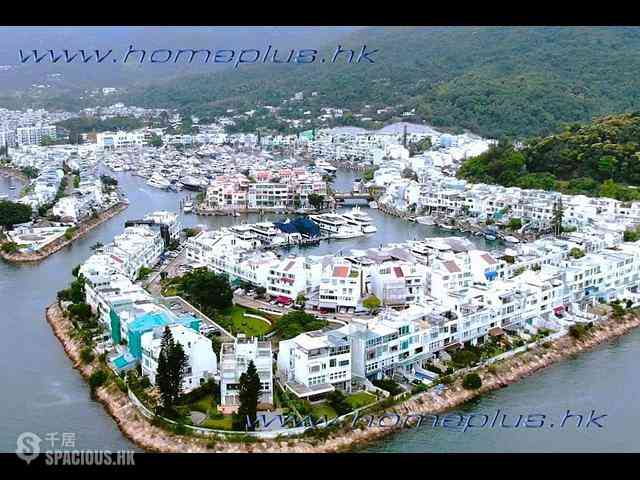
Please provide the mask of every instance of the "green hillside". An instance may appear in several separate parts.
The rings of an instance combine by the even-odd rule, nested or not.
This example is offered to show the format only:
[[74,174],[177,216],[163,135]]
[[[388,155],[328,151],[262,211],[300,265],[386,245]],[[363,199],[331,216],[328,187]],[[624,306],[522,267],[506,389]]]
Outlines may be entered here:
[[369,28],[357,31],[344,40],[327,46],[323,55],[329,59],[337,43],[357,50],[364,44],[377,51],[375,64],[348,65],[342,62],[321,64],[248,66],[213,74],[193,76],[133,89],[125,100],[143,106],[165,106],[178,108],[205,117],[223,112],[227,108],[254,108],[256,104],[273,105],[299,91],[321,93],[316,97],[309,96],[296,108],[316,113],[321,106],[344,107],[359,111],[366,103],[378,108],[390,106],[394,109],[380,121],[390,121],[406,110],[415,108],[421,119],[434,126],[467,129],[483,135],[521,137],[549,134],[569,122],[588,121],[597,116],[640,109],[640,75],[640,27],[427,27],[399,27],[395,28]]
[[604,196],[627,201],[640,199],[640,191],[632,187],[640,185],[640,112],[599,118],[593,122],[581,125],[576,124],[568,126],[561,132],[550,136],[533,138],[527,141],[521,149],[516,149],[511,143],[503,142],[481,155],[465,161],[458,173],[460,177],[476,182],[500,184],[506,186],[562,191],[568,193]]

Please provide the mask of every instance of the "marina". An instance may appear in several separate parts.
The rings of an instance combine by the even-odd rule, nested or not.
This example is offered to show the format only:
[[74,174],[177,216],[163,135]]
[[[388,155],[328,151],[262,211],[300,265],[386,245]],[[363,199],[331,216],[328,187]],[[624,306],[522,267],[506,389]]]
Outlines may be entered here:
[[[68,360],[50,331],[35,319],[40,319],[45,306],[51,302],[60,286],[69,282],[72,268],[91,255],[90,247],[99,241],[106,243],[121,230],[125,219],[144,218],[150,203],[154,209],[176,210],[179,200],[187,197],[185,193],[177,194],[156,189],[147,185],[144,180],[126,173],[115,173],[120,185],[130,201],[129,209],[103,224],[75,243],[73,248],[51,257],[37,267],[0,264],[0,300],[16,313],[7,317],[7,326],[18,335],[34,340],[25,344],[9,343],[2,355],[32,359],[15,364],[11,376],[6,368],[0,376],[6,388],[5,408],[0,416],[7,435],[0,440],[0,447],[7,451],[15,448],[15,438],[26,426],[34,432],[56,431],[59,427],[56,418],[65,417],[69,430],[77,432],[78,439],[88,448],[132,448],[131,443],[123,437],[114,423],[99,404],[88,402],[86,384],[70,366]],[[636,332],[615,343],[601,347],[571,362],[560,364],[507,389],[500,390],[465,408],[465,413],[486,412],[493,404],[514,411],[555,405],[557,411],[560,400],[577,408],[588,408],[604,398],[621,380],[617,377],[630,375],[635,365],[634,358],[640,347],[640,334]],[[609,427],[618,433],[619,443],[612,443],[597,436],[587,438],[577,431],[563,430],[553,432],[540,430],[528,440],[518,436],[493,433],[487,430],[474,434],[457,434],[449,432],[425,432],[413,430],[395,435],[371,446],[372,451],[423,451],[436,449],[440,451],[483,451],[489,441],[497,449],[514,450],[528,446],[544,452],[550,439],[561,436],[570,450],[579,446],[594,450],[631,449],[633,444],[626,435],[629,420],[617,416]],[[368,210],[378,229],[374,235],[342,240],[337,243],[325,242],[292,248],[293,253],[299,249],[307,254],[335,254],[346,248],[377,248],[379,244],[416,238],[444,236],[455,234],[432,226],[410,223],[374,210]],[[204,225],[208,228],[240,225],[244,222],[279,221],[281,215],[249,213],[240,217],[224,216],[206,217],[190,214],[181,218],[184,226]],[[622,412],[631,407],[633,395],[640,395],[640,382],[630,382],[624,396],[618,396],[617,411]],[[338,173],[334,185],[350,184],[355,172],[345,171]],[[596,383],[589,382],[589,395],[585,395],[583,379],[587,373]],[[472,236],[470,240],[484,248],[484,239]],[[0,178],[0,193],[9,193],[5,183]],[[610,367],[614,357],[617,361],[614,376]],[[36,370],[38,374],[34,381],[28,380]],[[31,294],[32,290],[39,291],[38,297]],[[29,421],[25,416],[25,406],[29,413]],[[592,375],[599,370],[609,373]]]

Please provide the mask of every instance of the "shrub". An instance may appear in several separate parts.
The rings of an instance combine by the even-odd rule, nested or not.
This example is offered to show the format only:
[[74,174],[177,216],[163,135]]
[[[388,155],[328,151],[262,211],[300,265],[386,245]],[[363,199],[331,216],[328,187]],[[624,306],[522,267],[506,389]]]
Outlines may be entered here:
[[393,380],[389,378],[385,378],[381,380],[373,380],[372,383],[377,387],[387,391],[393,396],[400,394],[403,390],[398,384],[398,383]]
[[81,350],[80,355],[81,361],[86,364],[87,364],[91,363],[94,359],[95,357],[93,351],[91,347],[86,347]]
[[115,382],[118,387],[123,393],[127,393],[128,390],[125,382],[121,377],[120,379],[119,377],[115,379]]
[[470,373],[464,376],[463,383],[463,387],[468,390],[474,390],[479,389],[482,385],[482,381],[480,376],[476,373]]
[[101,386],[107,381],[108,377],[108,373],[105,371],[100,369],[93,372],[89,379],[89,384],[92,391],[94,391]]
[[576,324],[569,327],[569,335],[579,341],[583,339],[588,335],[588,331],[591,327],[588,325]]
[[329,393],[327,397],[327,402],[336,412],[338,416],[343,415],[351,411],[351,407],[347,400],[345,395],[339,390],[335,390]]
[[479,355],[477,351],[473,349],[463,349],[455,352],[452,356],[452,360],[455,365],[459,368],[464,368],[469,367],[475,364],[479,361]]

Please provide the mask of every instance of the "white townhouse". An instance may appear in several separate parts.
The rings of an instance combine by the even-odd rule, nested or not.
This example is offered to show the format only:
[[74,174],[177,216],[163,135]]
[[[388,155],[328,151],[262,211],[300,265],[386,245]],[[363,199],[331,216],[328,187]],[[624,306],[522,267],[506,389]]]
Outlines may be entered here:
[[[192,329],[180,324],[167,326],[171,332],[174,342],[180,343],[184,351],[187,360],[187,364],[182,384],[182,392],[186,393],[200,386],[208,380],[213,379],[217,372],[217,359],[212,347],[212,343],[210,339]],[[155,385],[158,366],[158,359],[160,355],[162,338],[165,327],[159,327],[141,334],[141,347],[142,351],[141,366],[142,374],[148,377],[152,384]]]
[[156,211],[146,215],[142,220],[152,222],[157,225],[163,225],[167,227],[169,235],[171,241],[175,241],[179,240],[182,227],[178,214],[170,211]]
[[330,258],[328,262],[324,264],[318,287],[317,302],[318,308],[340,312],[353,312],[359,309],[364,290],[362,272],[359,266],[351,263],[341,258]]
[[221,403],[219,409],[226,414],[236,412],[240,404],[238,395],[240,376],[245,373],[251,360],[256,367],[261,383],[261,390],[259,400],[259,408],[271,408],[273,404],[273,376],[272,369],[273,357],[271,341],[260,341],[256,338],[239,334],[233,343],[225,343],[221,344],[219,368],[220,372],[220,381]]
[[318,331],[302,333],[293,339],[280,341],[277,362],[277,373],[282,384],[298,398],[304,398],[312,402],[320,399],[336,389],[346,392],[351,392],[351,348],[347,337],[342,333],[335,331],[324,332]]
[[160,235],[160,232],[144,225],[137,226],[126,227],[123,233],[115,236],[112,243],[102,248],[104,253],[110,255],[116,266],[130,279],[135,280],[142,267],[149,268],[156,264],[164,250],[164,243]]
[[267,277],[267,284],[266,286],[268,295],[280,298],[284,301],[285,298],[294,302],[299,294],[306,294],[308,286],[308,272],[311,272],[306,258],[292,255],[270,265]]
[[352,376],[356,377],[373,379],[405,372],[413,372],[416,367],[420,368],[426,360],[432,356],[424,342],[424,338],[429,332],[430,324],[427,319],[428,313],[424,307],[414,305],[406,309],[398,312],[388,309],[375,318],[370,320],[354,319],[347,325],[337,330],[350,340],[352,356]]
[[397,260],[375,265],[370,270],[370,292],[380,299],[383,305],[398,306],[424,302],[426,291],[426,281],[427,269],[425,265],[419,263]]

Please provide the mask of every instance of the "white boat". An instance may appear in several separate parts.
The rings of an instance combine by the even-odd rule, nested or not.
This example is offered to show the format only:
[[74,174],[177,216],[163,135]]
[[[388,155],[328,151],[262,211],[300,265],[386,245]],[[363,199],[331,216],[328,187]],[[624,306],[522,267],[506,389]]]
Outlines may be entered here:
[[183,206],[183,212],[186,213],[191,213],[193,210],[193,202],[189,200],[186,200]]
[[432,217],[428,216],[421,216],[423,217],[418,217],[414,220],[419,224],[431,226],[435,225],[435,222]]
[[513,236],[505,236],[504,239],[505,242],[515,244],[520,243],[520,240],[517,238]]
[[155,172],[147,182],[147,184],[153,187],[165,190],[169,188],[171,184],[168,180],[161,175]]
[[355,205],[349,213],[342,214],[342,217],[346,220],[348,224],[356,227],[361,229],[363,233],[367,234],[370,233],[375,233],[377,229],[372,220],[366,213],[362,213],[359,207]]
[[378,206],[377,202],[373,201],[372,201],[370,202],[369,203],[369,207],[373,209],[377,209],[378,207]]
[[315,165],[318,168],[324,171],[328,174],[331,175],[335,175],[338,169],[329,163],[323,160],[316,160]]
[[331,235],[331,237],[340,239],[349,238],[353,238],[361,236],[364,234],[361,228],[348,224],[346,220],[342,215],[332,214],[320,214],[318,215],[311,215],[310,218],[317,223],[320,230]]

